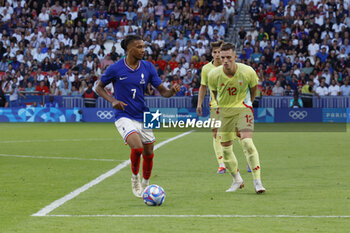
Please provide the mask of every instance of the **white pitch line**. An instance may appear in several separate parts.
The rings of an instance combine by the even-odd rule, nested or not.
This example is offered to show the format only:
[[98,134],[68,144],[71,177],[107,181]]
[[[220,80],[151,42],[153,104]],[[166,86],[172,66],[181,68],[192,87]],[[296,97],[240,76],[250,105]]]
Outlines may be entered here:
[[45,142],[73,142],[90,141],[101,141],[112,140],[116,140],[112,138],[83,138],[81,139],[46,139],[28,140],[16,140],[4,141],[0,141],[0,145],[2,142],[3,144],[12,143],[33,143],[40,142],[38,143]]
[[124,161],[126,160],[121,160],[105,159],[87,158],[83,158],[65,157],[60,157],[38,156],[20,155],[14,155],[4,154],[0,154],[0,157],[8,157],[21,158],[25,158],[42,159],[54,159],[71,160],[88,161],[104,161],[111,162],[120,161]]
[[[122,169],[130,164],[130,160],[127,160],[114,168],[101,175],[95,179],[79,188],[75,190],[61,198],[53,202],[31,216],[46,216],[55,209],[62,205],[66,202],[74,198],[83,192],[89,189],[95,185],[101,182],[105,179],[113,175],[118,172]],[[158,144],[154,146],[154,150],[156,150],[166,144],[177,139],[187,135],[193,132],[193,130],[176,136],[159,143]]]
[[161,217],[170,218],[350,218],[350,216],[319,216],[299,215],[47,215],[45,216],[54,217],[111,217],[130,218],[132,217],[137,218]]

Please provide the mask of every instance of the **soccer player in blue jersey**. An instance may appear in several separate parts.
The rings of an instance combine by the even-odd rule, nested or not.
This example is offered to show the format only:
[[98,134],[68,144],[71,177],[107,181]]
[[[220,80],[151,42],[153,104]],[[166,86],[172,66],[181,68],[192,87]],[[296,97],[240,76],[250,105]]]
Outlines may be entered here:
[[[129,35],[121,42],[121,46],[126,53],[126,57],[109,66],[104,73],[97,85],[96,90],[97,93],[112,104],[115,112],[115,125],[123,138],[125,143],[131,148],[131,152],[130,156],[132,175],[131,181],[133,194],[137,197],[141,197],[143,191],[149,184],[149,180],[153,165],[153,145],[155,138],[151,129],[144,129],[142,125],[143,117],[143,112],[150,111],[145,104],[144,95],[148,83],[151,83],[160,93],[164,97],[171,97],[180,91],[180,87],[177,83],[170,89],[163,86],[159,77],[153,64],[142,59],[144,55],[145,47],[144,42],[140,36],[134,35]],[[114,96],[109,95],[103,88],[110,83],[113,83],[114,89]],[[139,170],[141,154],[143,158],[143,178],[141,183],[140,179]]]

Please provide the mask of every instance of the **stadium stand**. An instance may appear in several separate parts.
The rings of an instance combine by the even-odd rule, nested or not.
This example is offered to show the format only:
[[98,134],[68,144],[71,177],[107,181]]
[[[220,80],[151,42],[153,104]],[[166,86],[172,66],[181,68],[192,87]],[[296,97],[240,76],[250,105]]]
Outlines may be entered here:
[[[264,1],[254,1],[242,11],[243,17],[249,16],[250,21],[241,22],[235,25],[237,34],[236,39],[238,50],[243,52],[238,61],[251,65],[257,72],[260,79],[259,88],[262,96],[290,96],[298,94],[306,97],[316,95],[320,98],[326,96],[349,96],[349,58],[350,48],[349,44],[350,8],[349,1],[323,0],[310,1],[306,0],[292,0],[288,1],[266,0]],[[328,102],[339,99],[339,105],[347,99],[341,98],[332,98]]]
[[[181,1],[169,0],[151,0],[125,1],[117,0],[73,1],[9,0],[0,2],[0,87],[7,96],[10,107],[21,106],[34,103],[44,104],[47,96],[54,96],[60,106],[69,107],[84,105],[83,96],[90,83],[95,83],[109,65],[125,55],[120,43],[124,35],[137,34],[143,36],[146,46],[145,59],[153,63],[164,83],[168,87],[176,82],[182,85],[182,90],[178,95],[178,104],[188,103],[188,98],[196,99],[200,82],[201,67],[212,59],[208,45],[212,41],[223,39],[236,42],[238,55],[238,61],[251,65],[256,71],[260,79],[259,86],[259,97],[272,96],[289,99],[296,94],[300,94],[305,101],[309,100],[319,107],[324,103],[340,101],[340,105],[349,101],[340,96],[349,96],[349,59],[350,47],[349,43],[350,9],[348,1],[338,0],[289,0],[282,1],[272,0],[253,1],[213,0],[206,1],[196,0]],[[148,99],[159,94],[149,86],[146,94]],[[325,96],[339,96],[329,101],[321,101]],[[96,106],[108,106],[97,98]],[[268,98],[260,103],[278,103]],[[113,92],[113,87],[109,86],[108,91]],[[181,96],[188,97],[181,102]],[[315,100],[313,96],[317,96],[320,100]],[[284,105],[276,104],[275,108]]]

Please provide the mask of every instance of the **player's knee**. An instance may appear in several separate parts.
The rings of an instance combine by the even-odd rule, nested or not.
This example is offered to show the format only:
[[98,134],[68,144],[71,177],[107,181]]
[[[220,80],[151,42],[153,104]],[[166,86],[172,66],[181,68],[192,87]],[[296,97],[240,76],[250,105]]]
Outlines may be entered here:
[[256,149],[255,148],[255,147],[251,138],[244,138],[246,139],[242,139],[242,142],[243,150],[246,150],[248,154],[250,154],[254,153]]
[[153,144],[144,144],[143,148],[144,146],[143,155],[152,155],[154,151],[153,150],[154,147]]
[[253,135],[253,132],[249,131],[242,131],[240,132],[239,132],[241,140],[247,139],[248,138],[252,139]]
[[144,150],[144,148],[142,144],[143,143],[128,143],[129,147],[132,149],[140,149]]
[[153,154],[153,150],[145,150],[144,148],[143,155],[148,156]]

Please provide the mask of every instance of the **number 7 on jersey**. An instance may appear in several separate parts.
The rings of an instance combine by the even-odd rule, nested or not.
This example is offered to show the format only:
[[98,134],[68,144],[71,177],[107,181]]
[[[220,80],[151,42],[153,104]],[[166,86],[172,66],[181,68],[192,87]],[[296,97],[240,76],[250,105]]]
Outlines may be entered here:
[[135,99],[136,93],[136,89],[131,89],[131,90],[133,93],[133,97],[131,98]]

